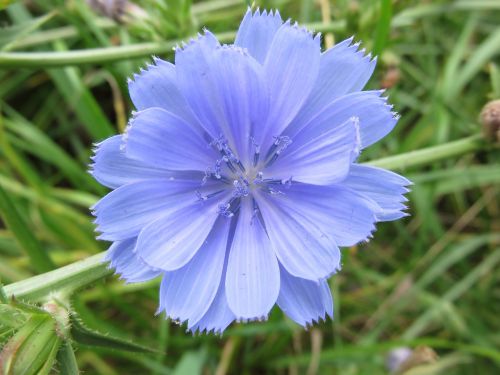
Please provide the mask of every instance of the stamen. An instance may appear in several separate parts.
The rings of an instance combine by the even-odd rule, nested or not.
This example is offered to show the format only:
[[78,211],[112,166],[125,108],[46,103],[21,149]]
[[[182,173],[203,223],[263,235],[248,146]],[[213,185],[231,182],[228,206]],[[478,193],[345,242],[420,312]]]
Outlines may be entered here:
[[222,178],[221,177],[221,164],[223,160],[222,159],[218,159],[215,164],[214,171],[214,176],[218,179]]
[[198,201],[204,201],[208,200],[208,196],[204,195],[202,195],[202,193],[198,190],[196,190],[195,194],[196,194]]
[[291,138],[287,136],[281,136],[277,137],[274,137],[275,141],[271,147],[268,153],[268,160],[265,166],[269,166],[274,163],[281,153],[293,142]]
[[218,214],[219,214],[225,217],[230,218],[234,216],[234,213],[230,211],[230,206],[232,206],[228,203],[223,203],[218,205]]
[[292,142],[291,138],[287,136],[278,136],[280,137],[276,137],[276,139],[274,143],[275,146],[276,144],[276,154],[278,154],[278,155],[286,149]]
[[283,195],[284,193],[282,191],[269,186],[267,190],[267,192],[271,194],[272,195]]
[[239,209],[240,207],[240,203],[241,199],[239,197],[233,196],[226,203],[222,203],[218,205],[218,214],[219,214],[225,217],[230,218],[234,216]]
[[258,172],[254,180],[253,181],[254,184],[260,184],[264,182],[263,175],[263,173],[262,172]]
[[248,195],[249,193],[249,183],[245,178],[241,177],[237,180],[234,180],[233,185],[235,187],[235,191],[234,196],[237,197],[244,197]]
[[202,202],[206,201],[211,198],[216,196],[223,192],[224,192],[224,190],[220,190],[215,192],[204,195],[198,190],[196,190],[195,193],[197,197],[197,200]]
[[293,177],[291,176],[287,179],[285,179],[280,182],[282,183],[280,184],[285,185],[286,188],[289,188],[290,187],[292,183],[292,179]]

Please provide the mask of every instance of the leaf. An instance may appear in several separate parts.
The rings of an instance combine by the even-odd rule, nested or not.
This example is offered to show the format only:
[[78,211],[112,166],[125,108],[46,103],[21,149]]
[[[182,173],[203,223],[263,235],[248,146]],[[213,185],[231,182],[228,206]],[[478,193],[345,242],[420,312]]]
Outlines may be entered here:
[[203,366],[205,362],[207,357],[207,353],[206,349],[202,349],[197,351],[186,352],[182,357],[177,365],[174,370],[173,375],[193,375],[202,374]]
[[69,341],[65,341],[62,345],[57,355],[58,366],[60,374],[65,375],[78,375],[79,371],[78,366],[73,348]]
[[75,312],[72,312],[71,317],[71,334],[75,342],[83,345],[100,347],[108,349],[121,350],[142,353],[158,353],[157,350],[118,338],[109,336],[90,329],[84,325],[82,321]]
[[19,309],[11,305],[7,304],[0,304],[0,330],[4,329],[2,328],[16,329],[20,328],[27,320],[28,316]]

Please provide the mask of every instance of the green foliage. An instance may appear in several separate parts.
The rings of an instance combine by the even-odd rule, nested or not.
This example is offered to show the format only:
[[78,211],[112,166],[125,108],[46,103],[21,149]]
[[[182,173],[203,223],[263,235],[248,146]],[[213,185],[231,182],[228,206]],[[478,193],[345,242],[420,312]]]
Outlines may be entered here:
[[128,285],[113,277],[99,282],[111,272],[101,261],[106,244],[96,241],[88,208],[106,191],[86,173],[93,143],[123,130],[132,107],[128,97],[126,79],[149,61],[152,54],[173,60],[172,48],[206,26],[226,42],[231,41],[249,2],[241,0],[143,0],[110,17],[90,8],[85,1],[37,0],[28,2],[0,1],[0,249],[0,372],[8,374],[26,373],[99,374],[213,374],[296,373],[358,375],[387,373],[384,363],[389,350],[403,346],[432,348],[440,357],[405,374],[494,374],[500,372],[499,270],[500,257],[498,213],[499,147],[482,141],[477,117],[486,101],[500,98],[500,25],[500,4],[498,0],[442,0],[427,2],[412,0],[341,0],[330,2],[331,22],[324,11],[326,2],[307,0],[257,0],[261,8],[278,7],[284,18],[291,17],[324,34],[332,33],[336,42],[354,34],[368,50],[379,54],[378,66],[368,88],[384,86],[402,119],[388,138],[363,152],[363,161],[402,171],[415,182],[409,197],[410,217],[401,222],[380,224],[373,242],[344,250],[343,271],[331,279],[335,303],[335,320],[322,323],[305,332],[274,309],[268,322],[233,326],[221,337],[187,335],[184,329],[156,315],[159,281]]

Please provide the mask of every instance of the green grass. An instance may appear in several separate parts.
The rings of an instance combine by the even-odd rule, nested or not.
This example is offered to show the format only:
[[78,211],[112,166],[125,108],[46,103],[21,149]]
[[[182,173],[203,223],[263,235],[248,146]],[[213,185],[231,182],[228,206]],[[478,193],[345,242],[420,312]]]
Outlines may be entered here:
[[[387,87],[391,102],[402,116],[398,126],[387,138],[363,152],[363,161],[377,160],[377,164],[397,168],[415,182],[409,195],[411,216],[399,222],[380,224],[372,242],[344,250],[343,271],[331,279],[336,317],[305,331],[285,318],[276,308],[267,322],[231,326],[222,337],[186,335],[185,329],[154,315],[157,307],[158,281],[127,286],[112,276],[73,295],[72,306],[87,328],[158,350],[152,355],[74,343],[66,343],[56,356],[62,373],[75,373],[76,366],[86,374],[257,374],[264,373],[369,375],[386,374],[384,360],[392,348],[427,346],[438,352],[439,359],[416,374],[500,374],[500,251],[498,194],[500,152],[493,145],[478,141],[478,116],[485,102],[500,98],[500,3],[496,0],[416,1],[334,0],[331,23],[323,24],[319,3],[311,0],[257,0],[261,8],[278,8],[283,16],[297,19],[324,33],[333,33],[336,42],[353,35],[369,50],[379,53],[379,62],[369,88]],[[146,11],[144,17],[127,18],[121,25],[92,11],[83,1],[37,0],[28,2],[14,1],[0,12],[0,135],[0,281],[4,286],[105,251],[106,244],[95,240],[89,206],[107,192],[86,173],[93,143],[123,130],[132,108],[125,80],[149,61],[152,54],[172,60],[172,46],[206,26],[227,42],[232,40],[247,5],[244,0],[166,1],[145,0],[138,2]],[[34,301],[49,289],[46,284],[30,295]],[[458,142],[459,148],[442,149],[449,142]],[[93,280],[108,273],[101,268]],[[392,155],[411,152],[404,159]],[[428,147],[438,147],[424,152],[418,150]]]

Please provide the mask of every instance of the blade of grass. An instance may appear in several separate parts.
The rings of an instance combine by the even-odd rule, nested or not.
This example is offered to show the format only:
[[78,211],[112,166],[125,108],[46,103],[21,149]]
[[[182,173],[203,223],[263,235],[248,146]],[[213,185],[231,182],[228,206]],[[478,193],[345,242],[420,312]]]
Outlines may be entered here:
[[11,200],[9,196],[0,185],[0,213],[2,218],[15,237],[30,259],[32,267],[39,272],[45,272],[54,268],[54,265],[44,248],[33,234],[16,208],[16,204]]
[[390,33],[392,13],[392,0],[380,0],[380,11],[376,29],[375,32],[375,38],[373,50],[373,54],[377,56],[381,54],[387,43]]

